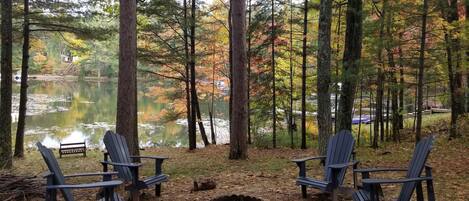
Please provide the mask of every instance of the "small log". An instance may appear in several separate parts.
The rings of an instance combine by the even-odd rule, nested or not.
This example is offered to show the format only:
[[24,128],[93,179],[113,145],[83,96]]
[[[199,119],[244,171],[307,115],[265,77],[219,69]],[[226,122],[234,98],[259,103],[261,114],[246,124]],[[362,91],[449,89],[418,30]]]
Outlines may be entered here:
[[217,184],[216,183],[213,179],[195,179],[193,183],[193,189],[190,191],[202,191],[215,189]]

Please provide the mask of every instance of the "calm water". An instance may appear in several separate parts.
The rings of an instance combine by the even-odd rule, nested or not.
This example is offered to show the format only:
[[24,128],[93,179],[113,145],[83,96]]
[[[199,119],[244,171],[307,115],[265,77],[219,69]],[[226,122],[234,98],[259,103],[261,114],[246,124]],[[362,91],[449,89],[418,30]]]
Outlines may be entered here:
[[[115,130],[115,124],[117,93],[117,82],[97,82],[31,81],[29,87],[28,110],[26,119],[25,146],[32,147],[38,141],[49,147],[58,147],[60,142],[67,143],[85,141],[89,147],[103,147],[102,138],[105,130]],[[157,103],[157,97],[149,95],[150,88],[156,84],[148,83],[139,85],[138,102],[139,126],[139,138],[141,147],[166,146],[172,146],[176,147],[187,146],[187,123],[183,117],[175,121],[163,123],[155,118],[163,108],[168,107],[168,103]],[[215,125],[217,137],[217,142],[225,143],[229,141],[227,116],[228,105],[222,100],[215,102]],[[19,85],[15,85],[13,111],[17,113]],[[210,139],[210,130],[208,118],[208,111],[203,115],[206,131]],[[201,110],[204,112],[208,110],[208,102],[201,101]],[[14,123],[13,130],[16,134],[16,120],[17,114],[13,113]],[[196,137],[200,140],[200,136]]]

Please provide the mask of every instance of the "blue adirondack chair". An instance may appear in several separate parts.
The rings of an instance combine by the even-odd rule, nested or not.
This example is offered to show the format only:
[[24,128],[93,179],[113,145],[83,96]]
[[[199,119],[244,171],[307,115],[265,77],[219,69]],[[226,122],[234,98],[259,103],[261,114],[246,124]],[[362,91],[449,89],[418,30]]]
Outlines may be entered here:
[[[354,170],[354,172],[361,173],[362,177],[363,189],[354,193],[353,197],[354,201],[379,201],[379,193],[383,184],[402,184],[401,192],[397,200],[400,201],[410,201],[415,188],[416,189],[418,201],[423,201],[422,182],[426,182],[427,186],[428,200],[433,201],[435,200],[433,185],[432,171],[431,167],[425,164],[431,150],[434,139],[433,136],[422,140],[415,146],[413,157],[408,168],[390,168],[368,169],[364,169]],[[388,172],[391,171],[398,171],[407,172],[406,177],[402,179],[370,179],[370,173],[384,172]],[[421,173],[425,167],[425,176],[421,178]]]
[[[104,171],[108,169],[107,165],[112,165],[118,173],[119,177],[126,181],[132,183],[126,187],[126,190],[130,191],[130,195],[133,200],[139,200],[139,191],[143,189],[149,188],[150,186],[155,185],[155,195],[160,197],[161,193],[161,183],[168,181],[168,176],[162,173],[162,164],[165,159],[169,159],[167,157],[155,156],[131,156],[127,145],[124,137],[111,131],[107,131],[104,137],[104,143],[107,150],[107,154],[105,154],[105,160],[102,162]],[[140,159],[151,159],[155,160],[155,171],[153,176],[148,177],[143,180],[140,180],[139,175],[139,167],[142,165],[139,163],[134,163],[134,159]],[[111,156],[110,157],[111,161],[107,161],[107,155]]]
[[[54,155],[52,151],[44,146],[39,142],[36,144],[42,156],[48,167],[49,171],[45,176],[47,178],[46,195],[46,201],[56,201],[57,197],[57,189],[62,193],[63,197],[66,201],[74,201],[74,199],[71,190],[73,189],[100,188],[104,188],[104,201],[119,201],[120,199],[118,195],[114,192],[114,188],[122,184],[123,182],[119,180],[111,180],[113,175],[117,175],[117,172],[91,173],[85,173],[70,175],[63,175],[63,174]],[[103,181],[101,182],[82,184],[67,184],[64,180],[68,178],[79,177],[88,177],[90,176],[103,176]]]
[[[307,187],[311,187],[325,192],[334,194],[334,190],[342,184],[345,176],[346,170],[349,165],[357,166],[358,162],[356,161],[351,161],[351,158],[354,146],[354,140],[350,131],[343,130],[329,139],[327,150],[327,155],[325,156],[311,157],[292,160],[294,162],[299,166],[299,175],[296,181],[296,184],[301,186],[302,195],[303,199],[307,197]],[[319,180],[312,178],[306,176],[306,161],[310,160],[322,160],[324,163],[324,180]]]

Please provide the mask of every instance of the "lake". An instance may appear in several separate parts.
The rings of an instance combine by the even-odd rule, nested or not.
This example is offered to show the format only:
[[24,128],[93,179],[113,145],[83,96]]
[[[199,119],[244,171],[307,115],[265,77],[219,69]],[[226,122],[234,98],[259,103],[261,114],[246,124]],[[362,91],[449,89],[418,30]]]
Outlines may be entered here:
[[[117,82],[113,81],[103,82],[75,81],[41,81],[33,80],[29,82],[28,95],[28,107],[25,134],[25,147],[35,147],[35,142],[42,142],[45,146],[57,148],[61,143],[81,142],[86,141],[88,147],[103,148],[102,138],[106,130],[115,130],[116,107],[117,101]],[[138,92],[139,139],[141,147],[156,147],[160,146],[183,147],[188,146],[187,129],[187,122],[184,116],[174,121],[164,122],[157,120],[156,116],[171,103],[159,103],[157,98],[149,91],[157,84],[150,82],[139,83]],[[222,99],[214,101],[215,115],[214,121],[217,143],[229,143],[228,120],[228,104]],[[15,84],[13,90],[13,135],[16,134],[17,118],[20,84]],[[210,126],[208,118],[209,101],[201,100],[200,104],[206,132],[210,140]],[[201,138],[198,133],[198,146],[202,146]]]

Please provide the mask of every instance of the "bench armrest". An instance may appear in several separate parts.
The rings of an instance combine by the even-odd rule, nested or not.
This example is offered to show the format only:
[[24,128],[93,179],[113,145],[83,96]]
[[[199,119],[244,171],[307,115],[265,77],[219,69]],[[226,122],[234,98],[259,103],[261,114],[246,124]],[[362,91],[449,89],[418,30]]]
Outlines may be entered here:
[[57,189],[80,189],[99,188],[111,188],[116,187],[122,184],[123,182],[119,180],[116,180],[112,181],[100,182],[83,184],[69,185],[48,185],[47,184],[46,189],[50,190]]
[[97,172],[95,173],[81,173],[69,175],[64,175],[64,178],[83,177],[96,176],[109,176],[116,175],[119,173],[117,172]]

